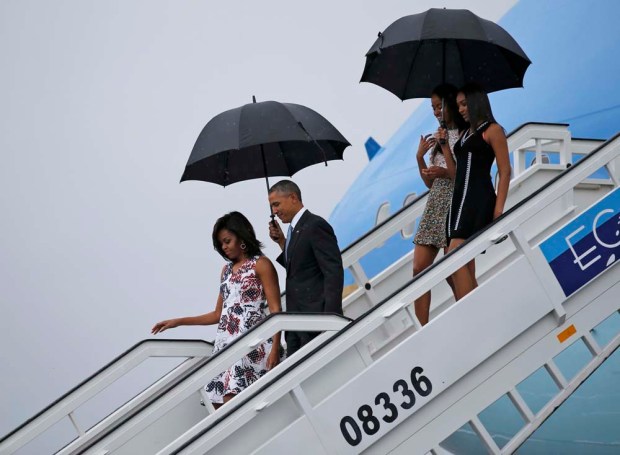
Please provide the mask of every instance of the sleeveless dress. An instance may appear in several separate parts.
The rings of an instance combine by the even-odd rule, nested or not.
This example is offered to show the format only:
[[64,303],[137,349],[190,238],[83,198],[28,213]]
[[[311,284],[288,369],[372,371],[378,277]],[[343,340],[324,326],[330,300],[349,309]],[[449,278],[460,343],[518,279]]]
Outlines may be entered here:
[[[234,273],[232,263],[227,264],[221,278],[220,292],[223,300],[223,305],[214,345],[213,354],[221,350],[267,316],[268,308],[262,283],[256,274],[256,263],[260,256],[256,256],[249,259]],[[229,394],[237,394],[254,382],[268,371],[266,367],[266,361],[273,345],[271,337],[215,378],[205,386],[206,394],[213,403],[223,403],[223,396]]]
[[[452,196],[453,188],[453,183],[452,179],[446,178],[435,178],[430,188],[426,205],[419,223],[418,230],[414,238],[413,243],[420,245],[424,245],[433,246],[437,248],[443,248],[447,246],[446,229],[446,220]],[[447,168],[446,161],[442,152],[431,154],[430,165]],[[452,152],[458,139],[459,134],[457,129],[448,129],[448,143]]]
[[482,137],[482,133],[490,126],[490,122],[484,122],[472,133],[468,130],[464,132],[454,149],[457,165],[456,175],[451,206],[448,214],[447,233],[447,238],[455,238],[466,239],[492,222],[496,196],[491,177],[491,167],[495,159],[495,155],[492,148]]

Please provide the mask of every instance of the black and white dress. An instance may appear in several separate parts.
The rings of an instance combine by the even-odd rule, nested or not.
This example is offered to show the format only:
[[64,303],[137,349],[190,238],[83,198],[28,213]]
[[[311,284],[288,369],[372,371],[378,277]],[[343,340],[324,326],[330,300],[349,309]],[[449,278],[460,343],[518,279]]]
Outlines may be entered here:
[[[256,274],[256,263],[260,256],[247,259],[237,271],[233,271],[232,263],[227,264],[222,275],[220,289],[223,305],[214,345],[214,354],[222,349],[266,317],[268,313],[268,307],[262,283]],[[228,394],[237,394],[257,380],[268,371],[266,367],[267,358],[272,348],[272,338],[268,338],[247,355],[239,360],[205,386],[206,394],[213,403],[223,403],[223,397]]]
[[491,178],[491,168],[495,158],[494,150],[482,137],[483,132],[490,126],[490,122],[484,122],[472,134],[470,130],[465,131],[455,145],[454,149],[457,165],[452,201],[448,215],[447,232],[447,238],[455,238],[466,239],[492,222],[496,199],[496,195]]

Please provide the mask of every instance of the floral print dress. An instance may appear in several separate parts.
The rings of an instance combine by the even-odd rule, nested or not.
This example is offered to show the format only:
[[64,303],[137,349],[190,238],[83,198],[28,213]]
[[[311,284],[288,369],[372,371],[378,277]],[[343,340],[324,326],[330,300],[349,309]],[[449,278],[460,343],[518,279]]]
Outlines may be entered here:
[[[268,308],[262,283],[256,274],[256,263],[260,256],[247,259],[237,271],[233,271],[232,263],[227,264],[222,275],[220,289],[223,305],[214,345],[214,354],[222,349],[266,317],[268,313]],[[235,363],[228,369],[215,378],[205,386],[206,394],[213,403],[223,403],[223,397],[228,394],[237,394],[254,382],[267,372],[266,364],[272,345],[272,338],[269,338],[246,356]]]
[[[422,216],[420,220],[418,230],[414,239],[414,244],[433,246],[437,248],[444,248],[447,246],[446,227],[446,220],[452,198],[453,188],[453,181],[448,178],[435,178],[430,189],[426,205]],[[431,154],[430,165],[447,168],[445,158],[441,152]],[[459,136],[458,130],[454,129],[448,129],[448,143],[454,159],[454,148]]]

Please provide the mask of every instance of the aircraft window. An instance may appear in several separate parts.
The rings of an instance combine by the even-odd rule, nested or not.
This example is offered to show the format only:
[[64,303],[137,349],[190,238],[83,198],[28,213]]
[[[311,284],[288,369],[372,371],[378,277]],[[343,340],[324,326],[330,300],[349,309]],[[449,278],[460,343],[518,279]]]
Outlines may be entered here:
[[407,195],[403,203],[403,207],[408,205],[414,200],[417,198],[417,193],[414,192]]
[[390,203],[388,202],[383,202],[379,208],[377,213],[375,225],[378,225],[384,221],[389,217],[390,213]]
[[[413,237],[415,230],[415,222],[414,222],[409,225],[405,226],[401,231],[401,234],[404,239],[407,239]],[[417,198],[417,193],[414,192],[407,195],[403,203],[404,207],[408,205],[414,200]]]

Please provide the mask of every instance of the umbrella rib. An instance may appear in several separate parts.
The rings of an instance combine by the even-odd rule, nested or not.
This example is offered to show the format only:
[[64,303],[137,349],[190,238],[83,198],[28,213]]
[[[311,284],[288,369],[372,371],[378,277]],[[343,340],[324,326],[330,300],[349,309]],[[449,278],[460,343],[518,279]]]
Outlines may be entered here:
[[[287,175],[292,176],[293,174],[291,170],[287,155],[284,150],[282,141],[277,141],[273,143],[278,147],[278,148],[286,169]],[[283,109],[286,114],[291,118],[293,122],[299,125],[299,123],[296,118],[287,107],[284,103],[280,103],[279,108]]]
[[230,179],[229,165],[230,151],[226,151],[224,155],[225,162],[224,167],[224,186],[225,188],[228,184]]
[[285,152],[284,151],[282,142],[278,142],[277,145],[281,156],[283,161],[286,168],[287,175],[292,176],[293,174],[291,171],[287,156]]
[[238,150],[242,149],[241,148],[241,133],[242,135],[241,120],[242,114],[245,107],[245,106],[246,105],[242,106],[238,109],[238,113],[237,126],[238,124],[237,133],[237,143],[236,145]]
[[[410,75],[414,65],[417,57],[420,52],[420,49],[425,40],[423,39],[421,34],[420,37],[420,45],[417,47],[410,64],[409,65],[409,69],[406,74]],[[401,100],[404,100],[407,93],[407,89],[409,85],[409,75],[405,79],[405,87],[403,91],[403,96],[400,97]],[[424,30],[424,24],[425,26],[428,19],[428,14],[430,10],[423,13],[425,18],[422,21],[422,25],[420,26],[420,30]],[[428,96],[431,96],[429,92]]]
[[296,122],[304,132],[309,140],[315,144],[318,149],[322,154],[323,160],[325,164],[326,167],[327,165],[327,160],[326,153],[324,149],[313,136],[310,135],[310,134],[303,125],[301,121]]
[[414,64],[421,47],[423,42],[422,41],[421,40],[420,45],[417,46],[415,53],[412,58],[410,63],[409,68],[406,74],[407,76],[405,80],[404,88],[402,92],[401,100],[404,100],[406,95],[407,89],[408,88],[409,76],[411,73],[413,69]]
[[[459,44],[459,40],[454,40],[454,43],[457,49],[456,55],[458,55],[461,68],[461,73],[463,76],[463,84],[467,82],[465,79],[465,74],[464,59],[461,51],[461,47]],[[457,88],[460,89],[461,87]]]
[[[409,68],[406,74],[404,88],[402,92],[401,100],[405,99],[407,88],[408,88],[409,76],[411,73],[418,54],[422,45],[424,41],[420,35],[420,45],[418,45],[409,66]],[[424,26],[428,18],[428,10],[425,15],[421,25],[420,30],[424,30]]]
[[[285,110],[287,113],[299,127],[302,130],[306,137],[306,142],[311,142],[315,144],[317,148],[319,153],[322,153],[324,163],[327,167],[327,159],[325,151],[319,143],[309,132],[303,125],[301,121],[297,120],[297,118],[291,113],[289,109],[285,107]],[[287,166],[287,170],[289,168],[285,158],[285,162]]]

